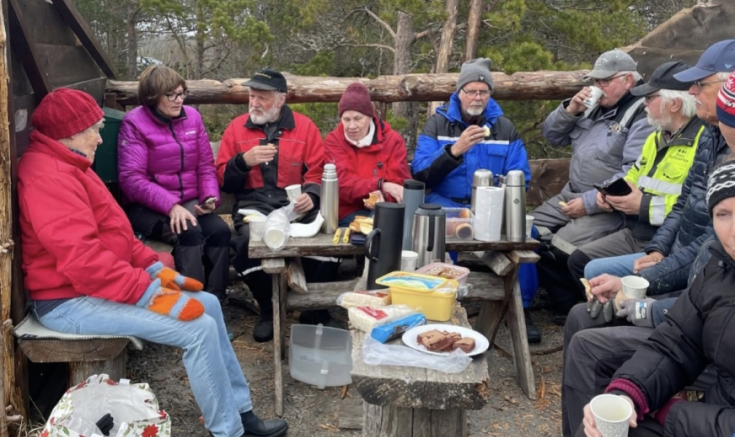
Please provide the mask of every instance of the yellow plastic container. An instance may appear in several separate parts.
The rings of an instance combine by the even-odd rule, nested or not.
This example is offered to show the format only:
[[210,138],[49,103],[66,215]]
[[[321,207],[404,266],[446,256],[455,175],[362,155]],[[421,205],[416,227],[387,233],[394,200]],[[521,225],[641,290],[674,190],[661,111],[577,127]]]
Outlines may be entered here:
[[[393,305],[403,304],[421,311],[427,319],[435,321],[447,321],[451,318],[456,300],[456,293],[459,283],[453,279],[449,279],[409,272],[396,271],[383,276],[376,280],[376,283],[388,287],[391,293],[391,301]],[[436,291],[448,289],[452,291]],[[413,286],[410,282],[404,282],[409,281],[418,286]]]

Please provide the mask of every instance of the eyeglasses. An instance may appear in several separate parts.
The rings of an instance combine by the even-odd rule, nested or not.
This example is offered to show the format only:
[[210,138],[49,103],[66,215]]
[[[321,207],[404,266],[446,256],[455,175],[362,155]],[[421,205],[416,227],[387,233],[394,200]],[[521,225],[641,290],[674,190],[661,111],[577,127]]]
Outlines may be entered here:
[[168,101],[173,102],[175,102],[181,96],[182,100],[186,98],[189,94],[189,90],[184,90],[181,92],[177,93],[171,92],[173,93],[166,93],[164,94],[168,100]]
[[645,102],[648,103],[652,102],[654,99],[660,96],[660,94],[652,94],[644,97]]
[[611,82],[614,79],[625,76],[625,74],[621,74],[619,75],[613,76],[606,79],[596,79],[594,80],[594,84],[599,87],[608,87]]
[[463,92],[467,95],[473,97],[473,98],[478,96],[482,98],[486,98],[490,95],[490,91],[488,90],[473,90],[467,91],[469,90],[462,89]]
[[694,81],[694,84],[691,86],[695,86],[697,87],[697,91],[700,92],[705,88],[705,85],[711,84],[720,83],[724,82],[724,80],[716,79],[718,80],[706,81]]

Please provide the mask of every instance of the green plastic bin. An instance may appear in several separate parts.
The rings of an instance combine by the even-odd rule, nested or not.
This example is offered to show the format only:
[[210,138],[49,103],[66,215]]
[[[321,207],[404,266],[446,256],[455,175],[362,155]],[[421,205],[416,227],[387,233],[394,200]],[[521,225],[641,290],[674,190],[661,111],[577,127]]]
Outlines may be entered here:
[[126,113],[121,111],[103,106],[104,118],[104,128],[99,131],[103,141],[95,153],[95,158],[94,169],[100,178],[106,183],[118,183],[118,159],[117,150],[118,138],[121,122]]

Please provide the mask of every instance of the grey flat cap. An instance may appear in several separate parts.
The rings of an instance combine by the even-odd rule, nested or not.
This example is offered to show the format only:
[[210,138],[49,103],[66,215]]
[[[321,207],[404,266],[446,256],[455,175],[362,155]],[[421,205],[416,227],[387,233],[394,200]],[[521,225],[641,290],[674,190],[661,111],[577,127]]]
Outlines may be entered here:
[[620,72],[627,71],[636,71],[637,65],[631,56],[619,49],[614,49],[602,54],[595,62],[593,70],[583,77],[583,80],[598,79],[606,79]]

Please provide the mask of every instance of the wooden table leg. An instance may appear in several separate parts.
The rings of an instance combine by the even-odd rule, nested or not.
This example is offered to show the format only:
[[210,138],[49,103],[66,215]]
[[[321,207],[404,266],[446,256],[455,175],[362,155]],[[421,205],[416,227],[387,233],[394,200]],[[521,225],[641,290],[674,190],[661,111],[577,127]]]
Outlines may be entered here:
[[275,379],[274,385],[275,391],[275,412],[278,417],[283,416],[282,363],[282,344],[283,340],[282,333],[281,294],[281,274],[271,274],[272,282],[273,327],[274,331],[273,348]]
[[503,277],[504,282],[505,296],[503,300],[493,301],[487,301],[483,302],[480,312],[475,324],[475,330],[484,335],[489,340],[491,348],[494,342],[501,323],[506,313],[512,297],[514,284],[517,283],[518,266],[515,266],[511,272]]
[[506,318],[509,329],[517,380],[521,388],[530,400],[536,400],[535,382],[529,346],[528,341],[520,287],[517,277],[513,286],[513,290],[511,298],[506,314]]
[[363,425],[362,437],[401,437],[412,436],[423,437],[435,436],[450,437],[459,436],[463,437],[468,434],[467,411],[462,409],[456,409],[438,410],[401,408],[388,405],[384,406],[374,405],[364,402]]

